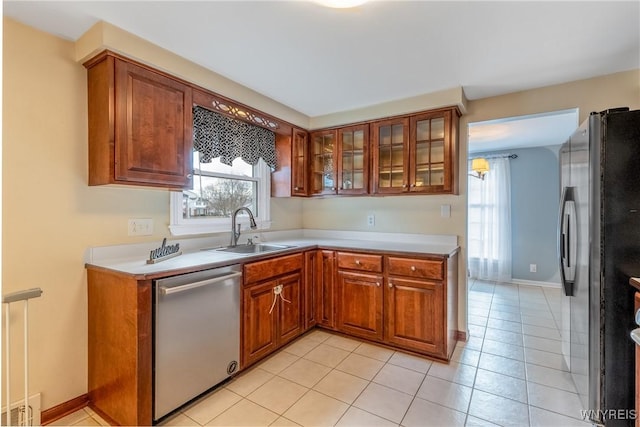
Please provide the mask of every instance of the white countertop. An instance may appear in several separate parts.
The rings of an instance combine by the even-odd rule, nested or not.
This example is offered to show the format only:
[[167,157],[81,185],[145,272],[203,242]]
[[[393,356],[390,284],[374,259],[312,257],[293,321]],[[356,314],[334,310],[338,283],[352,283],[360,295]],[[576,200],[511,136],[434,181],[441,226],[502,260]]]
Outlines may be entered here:
[[309,230],[308,232],[285,232],[261,233],[260,243],[291,246],[291,248],[258,254],[248,255],[217,251],[215,247],[226,246],[226,241],[222,244],[206,245],[212,239],[198,239],[181,242],[182,255],[154,264],[146,264],[149,250],[154,248],[154,244],[123,245],[99,248],[90,248],[86,257],[87,266],[107,269],[141,278],[156,277],[198,269],[211,268],[238,263],[243,263],[270,256],[287,254],[314,248],[343,249],[366,251],[405,253],[409,255],[426,255],[449,256],[457,251],[458,247],[455,236],[402,235],[391,233],[334,232]]

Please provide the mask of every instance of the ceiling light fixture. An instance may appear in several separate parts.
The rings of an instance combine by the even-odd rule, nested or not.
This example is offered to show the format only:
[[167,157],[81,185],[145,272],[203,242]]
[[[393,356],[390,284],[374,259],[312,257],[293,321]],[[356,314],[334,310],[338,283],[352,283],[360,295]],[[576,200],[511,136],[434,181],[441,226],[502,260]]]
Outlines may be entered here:
[[327,7],[344,9],[356,7],[361,5],[367,2],[369,0],[315,0],[315,2],[319,4]]
[[486,173],[490,170],[488,161],[484,158],[476,158],[472,159],[472,163],[471,168],[476,174],[468,174],[470,176],[483,180]]

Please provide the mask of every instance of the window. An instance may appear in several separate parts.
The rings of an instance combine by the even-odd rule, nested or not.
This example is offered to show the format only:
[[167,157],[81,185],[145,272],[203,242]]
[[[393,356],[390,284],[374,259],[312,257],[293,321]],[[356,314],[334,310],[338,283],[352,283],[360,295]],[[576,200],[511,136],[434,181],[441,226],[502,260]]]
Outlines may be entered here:
[[[230,231],[232,214],[239,207],[247,207],[253,212],[259,228],[270,228],[270,169],[261,158],[255,167],[246,163],[240,158],[234,160],[232,166],[221,164],[219,157],[208,163],[200,163],[200,154],[194,150],[193,159],[194,170],[193,189],[171,193],[171,220],[170,231],[174,235],[200,234],[226,231]],[[238,216],[238,223],[245,224],[244,228],[248,228],[248,216],[242,211]]]

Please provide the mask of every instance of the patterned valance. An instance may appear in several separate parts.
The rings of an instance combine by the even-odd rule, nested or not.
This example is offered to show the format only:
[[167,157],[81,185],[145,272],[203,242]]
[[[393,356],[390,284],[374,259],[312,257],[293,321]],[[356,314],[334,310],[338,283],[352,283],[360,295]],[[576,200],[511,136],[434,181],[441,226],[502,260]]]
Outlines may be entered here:
[[205,108],[195,106],[193,110],[194,132],[194,150],[199,151],[201,161],[205,163],[211,162],[215,158],[220,157],[221,164],[232,165],[233,160],[239,157],[247,163],[255,166],[261,157],[273,171],[276,166],[275,133],[267,129],[221,115]]

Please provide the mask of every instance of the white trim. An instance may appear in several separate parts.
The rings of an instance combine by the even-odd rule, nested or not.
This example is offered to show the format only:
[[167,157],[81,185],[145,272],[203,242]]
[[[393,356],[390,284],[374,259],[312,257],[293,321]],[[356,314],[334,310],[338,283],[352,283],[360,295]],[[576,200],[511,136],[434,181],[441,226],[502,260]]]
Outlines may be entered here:
[[[182,206],[182,192],[178,191],[172,191],[170,197],[170,223],[168,228],[173,236],[180,236],[229,232],[231,228],[231,218],[201,219],[183,219]],[[247,177],[246,180],[257,181],[258,185],[257,191],[258,195],[257,214],[255,218],[259,230],[268,230],[271,226],[270,213],[270,178],[271,170],[261,158],[258,163],[254,168],[255,177],[251,178]],[[239,218],[238,223],[245,224],[244,229],[248,229],[248,220]],[[245,177],[232,176],[228,177],[245,179]]]
[[509,282],[520,285],[533,286],[539,286],[543,287],[556,288],[560,289],[561,287],[561,283],[551,282],[533,281],[529,280],[519,279],[513,279]]

